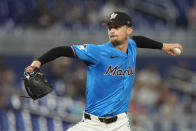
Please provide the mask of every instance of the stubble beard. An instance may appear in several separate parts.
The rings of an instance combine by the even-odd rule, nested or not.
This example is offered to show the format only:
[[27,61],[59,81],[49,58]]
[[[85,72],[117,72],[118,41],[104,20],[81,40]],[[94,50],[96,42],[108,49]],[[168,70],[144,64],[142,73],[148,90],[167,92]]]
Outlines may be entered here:
[[120,42],[117,40],[110,40],[111,44],[112,42],[113,47],[117,47],[116,46],[120,45]]
[[127,37],[125,37],[123,41],[116,40],[118,39],[112,40],[110,38],[110,41],[114,47],[118,45],[120,45],[124,43],[122,42],[127,40]]

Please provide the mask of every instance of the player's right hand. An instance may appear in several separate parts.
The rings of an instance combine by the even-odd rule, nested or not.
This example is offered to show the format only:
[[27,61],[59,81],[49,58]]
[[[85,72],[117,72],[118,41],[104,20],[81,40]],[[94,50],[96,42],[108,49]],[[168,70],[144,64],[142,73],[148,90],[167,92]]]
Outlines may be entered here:
[[181,52],[183,52],[183,48],[181,44],[177,43],[163,43],[163,45],[162,49],[165,53],[170,55],[173,56],[177,56],[179,55],[175,53],[174,50],[175,48],[179,48]]

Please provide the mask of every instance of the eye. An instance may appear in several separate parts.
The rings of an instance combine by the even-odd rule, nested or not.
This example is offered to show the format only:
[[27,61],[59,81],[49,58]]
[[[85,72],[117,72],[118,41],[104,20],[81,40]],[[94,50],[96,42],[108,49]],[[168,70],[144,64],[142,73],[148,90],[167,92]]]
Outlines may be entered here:
[[108,26],[108,29],[111,30],[112,28],[117,29],[121,26],[116,25],[114,26]]
[[113,28],[109,26],[108,25],[108,29],[111,30]]

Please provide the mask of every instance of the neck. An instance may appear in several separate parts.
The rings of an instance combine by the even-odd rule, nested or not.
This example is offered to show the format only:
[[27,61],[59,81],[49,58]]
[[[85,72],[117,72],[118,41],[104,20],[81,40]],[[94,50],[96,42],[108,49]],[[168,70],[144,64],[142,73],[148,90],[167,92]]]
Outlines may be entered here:
[[127,53],[128,44],[128,40],[122,43],[112,43],[112,44],[114,48],[123,52]]

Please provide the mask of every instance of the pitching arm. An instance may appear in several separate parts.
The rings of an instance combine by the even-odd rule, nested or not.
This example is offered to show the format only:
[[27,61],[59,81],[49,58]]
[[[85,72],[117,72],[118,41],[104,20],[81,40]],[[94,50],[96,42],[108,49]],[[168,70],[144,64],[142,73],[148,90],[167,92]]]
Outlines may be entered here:
[[163,45],[163,43],[156,41],[146,37],[142,36],[134,36],[131,38],[135,41],[138,48],[142,48],[157,49],[162,49]]
[[135,41],[138,48],[143,48],[154,49],[158,49],[162,50],[167,54],[171,55],[172,56],[176,56],[180,55],[178,54],[174,51],[176,49],[174,48],[179,48],[182,53],[183,49],[184,48],[180,45],[182,44],[176,43],[162,43],[151,39],[143,36],[134,36],[131,38]]

